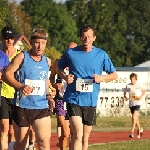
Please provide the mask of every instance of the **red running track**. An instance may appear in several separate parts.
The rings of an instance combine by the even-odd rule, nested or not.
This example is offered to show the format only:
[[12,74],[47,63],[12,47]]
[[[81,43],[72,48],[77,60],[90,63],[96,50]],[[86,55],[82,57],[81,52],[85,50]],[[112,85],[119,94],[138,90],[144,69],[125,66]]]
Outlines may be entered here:
[[[108,142],[118,142],[132,140],[137,140],[150,139],[150,131],[146,130],[145,132],[144,130],[143,136],[139,139],[136,138],[136,134],[135,133],[135,138],[130,138],[128,137],[129,133],[128,131],[123,131],[119,132],[121,131],[115,132],[92,132],[89,139],[89,144],[107,143]],[[52,133],[51,142],[50,141],[51,145],[51,150],[58,150],[58,146],[57,148],[56,144],[58,140],[57,135],[58,134]],[[36,149],[38,150],[38,148]]]

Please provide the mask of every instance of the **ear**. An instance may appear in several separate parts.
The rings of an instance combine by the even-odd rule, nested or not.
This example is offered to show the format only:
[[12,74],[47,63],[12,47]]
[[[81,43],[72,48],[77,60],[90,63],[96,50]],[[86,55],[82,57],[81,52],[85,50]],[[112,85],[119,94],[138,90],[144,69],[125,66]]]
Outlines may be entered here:
[[82,41],[82,37],[80,37],[80,41]]
[[93,39],[94,42],[96,40],[96,36],[94,36]]

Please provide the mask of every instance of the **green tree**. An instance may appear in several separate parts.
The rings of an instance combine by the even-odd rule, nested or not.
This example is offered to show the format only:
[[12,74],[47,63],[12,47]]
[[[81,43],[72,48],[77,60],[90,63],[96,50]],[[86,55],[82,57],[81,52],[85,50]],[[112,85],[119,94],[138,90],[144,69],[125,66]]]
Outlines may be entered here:
[[13,2],[9,2],[8,5],[8,13],[5,19],[6,24],[7,26],[11,26],[16,30],[17,34],[23,34],[28,38],[29,38],[31,31],[30,22],[31,18],[27,16],[25,12],[23,10],[22,12],[21,5],[19,5],[15,2],[17,1],[11,1]]
[[135,0],[128,0],[127,15],[127,28],[128,26],[127,33],[128,37],[127,39],[128,41],[126,49],[127,49],[128,53],[129,56],[128,56],[132,63],[132,65],[136,65],[142,62],[147,60],[149,57],[150,52],[148,52],[148,48],[150,47],[149,42],[148,42],[150,38],[149,31],[150,33],[150,19],[149,21],[150,13],[150,1],[148,0],[137,1]]
[[61,55],[62,54],[53,47],[49,47],[51,48],[46,48],[45,52],[44,52],[46,56],[50,58],[52,62],[53,63],[56,59],[60,58]]
[[7,0],[0,0],[0,32],[1,30],[5,25],[5,19],[8,12],[8,4]]
[[46,30],[49,34],[49,38],[50,44],[47,44],[54,47],[58,50],[62,52],[65,49],[69,42],[73,41],[77,42],[77,30],[75,22],[70,14],[69,15],[66,8],[64,4],[54,2],[53,0],[29,0],[25,0],[20,4],[22,5],[22,9],[26,12],[27,15],[31,17],[31,27],[34,28],[42,28]]
[[71,12],[72,16],[76,22],[78,30],[83,24],[91,24],[96,30],[96,34],[97,38],[95,42],[95,45],[107,51],[107,52],[112,59],[113,63],[117,66],[134,66],[140,63],[146,59],[150,59],[150,55],[148,55],[150,52],[150,43],[149,30],[150,22],[148,18],[150,17],[150,0],[143,0],[139,1],[135,0],[92,0],[83,0],[79,1],[73,0],[67,0],[66,5],[69,12]]

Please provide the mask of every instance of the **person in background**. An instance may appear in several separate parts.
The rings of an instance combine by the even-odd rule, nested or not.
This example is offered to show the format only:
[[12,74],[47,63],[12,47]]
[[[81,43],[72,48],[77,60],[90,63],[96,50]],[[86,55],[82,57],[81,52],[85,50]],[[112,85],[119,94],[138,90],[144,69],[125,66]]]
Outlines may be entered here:
[[[137,138],[140,138],[143,132],[143,128],[140,127],[139,117],[138,116],[140,107],[142,103],[142,99],[145,94],[146,90],[143,86],[138,83],[137,82],[138,77],[137,74],[133,73],[131,73],[130,76],[131,83],[128,84],[124,90],[124,98],[125,96],[126,100],[129,100],[129,107],[132,115],[132,119],[131,132],[129,135],[130,138],[134,138],[134,133],[135,127],[136,125],[138,129],[137,134]],[[128,97],[127,95],[128,92]]]
[[[8,148],[8,143],[13,142],[15,139],[14,132],[12,124],[12,106],[11,108],[12,99],[14,98],[14,94],[15,92],[14,88],[10,86],[6,83],[4,82],[0,82],[2,83],[1,94],[1,100],[0,117],[0,140],[1,138],[0,145],[0,150],[4,150]],[[14,41],[16,33],[15,32],[11,27],[4,27],[1,31],[1,35],[2,45],[3,49],[0,49],[8,56],[10,63],[14,57],[18,54],[18,52],[14,47]],[[5,68],[1,68],[3,72],[3,70]],[[8,59],[7,62],[8,64]]]
[[[63,102],[63,96],[67,85],[65,80],[62,80],[58,74],[58,63],[59,59],[56,59],[52,67],[51,75],[50,76],[50,80],[53,86],[54,88],[55,86],[57,93],[56,91],[55,104],[55,111],[57,118],[57,129],[58,133],[59,141],[57,145],[59,148],[60,146],[60,150],[65,150],[67,148],[67,144],[69,140],[70,134],[69,122],[69,118],[67,116],[66,103]],[[70,42],[67,46],[67,51],[69,48],[73,48],[77,46],[77,44],[73,42]],[[69,69],[67,66],[64,70],[64,71],[67,75],[69,71]],[[56,83],[55,81],[55,77],[57,76]],[[59,132],[61,131],[61,133]],[[61,130],[60,129],[61,127]]]

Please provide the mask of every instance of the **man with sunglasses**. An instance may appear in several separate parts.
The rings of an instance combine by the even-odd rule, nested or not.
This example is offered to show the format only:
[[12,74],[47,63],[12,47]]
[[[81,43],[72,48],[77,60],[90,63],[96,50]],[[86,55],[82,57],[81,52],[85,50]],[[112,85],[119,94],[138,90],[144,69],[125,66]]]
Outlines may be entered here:
[[[1,95],[1,100],[0,117],[0,139],[1,137],[0,146],[0,150],[6,150],[8,147],[8,143],[9,143],[15,140],[14,136],[14,132],[12,124],[11,111],[11,106],[12,100],[14,97],[14,92],[15,92],[14,88],[10,86],[4,82],[2,82]],[[8,57],[10,62],[18,53],[17,51],[14,47],[14,41],[16,33],[15,32],[11,27],[4,27],[1,31],[2,50]]]

